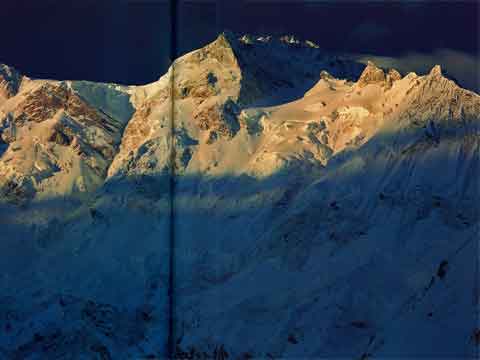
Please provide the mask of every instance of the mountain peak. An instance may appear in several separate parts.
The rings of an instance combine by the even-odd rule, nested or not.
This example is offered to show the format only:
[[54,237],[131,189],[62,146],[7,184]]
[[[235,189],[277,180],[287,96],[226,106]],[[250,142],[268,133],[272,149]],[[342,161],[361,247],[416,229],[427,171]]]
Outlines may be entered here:
[[233,46],[236,44],[243,45],[270,45],[274,47],[280,45],[284,47],[295,47],[320,49],[320,46],[313,41],[301,39],[294,35],[290,34],[286,34],[277,36],[266,34],[255,34],[247,33],[239,34],[225,29],[217,38],[216,41],[221,41],[226,42]]
[[399,80],[403,77],[402,76],[396,69],[393,68],[389,69],[389,70],[387,75],[394,81]]
[[442,76],[442,71],[441,66],[437,64],[431,70],[429,74],[431,76],[437,77]]
[[216,59],[220,63],[230,66],[236,63],[236,55],[234,51],[236,41],[235,35],[228,31],[224,31],[212,42],[206,46],[198,50],[192,58],[188,53],[185,57],[198,63],[202,62],[205,58],[212,58]]
[[324,80],[327,80],[334,79],[334,78],[328,71],[324,70],[323,69],[320,73],[320,78]]
[[392,87],[394,82],[401,79],[402,77],[401,75],[396,69],[390,68],[386,76],[386,80],[387,88],[391,88]]
[[368,61],[367,64],[358,81],[359,86],[363,87],[369,84],[377,83],[386,81],[385,80],[385,74],[383,70],[375,65],[372,61]]
[[218,42],[219,44],[231,46],[237,41],[237,37],[232,31],[228,30],[224,30],[223,32],[219,34],[215,41],[216,44]]
[[[171,327],[182,331],[171,357],[182,357],[185,351],[209,357],[247,357],[264,358],[266,354],[286,358],[342,354],[353,357],[367,350],[378,355],[398,352],[397,336],[407,334],[404,352],[472,354],[478,349],[470,334],[477,329],[471,318],[478,309],[470,294],[478,295],[472,249],[478,236],[478,146],[480,95],[459,88],[438,66],[424,77],[409,73],[402,81],[400,73],[299,44],[293,37],[245,36],[224,32],[208,45],[181,56],[159,81],[147,85],[123,87],[89,82],[30,79],[0,63],[0,321],[2,358],[58,357],[62,352],[91,358],[104,353],[109,358],[167,357],[163,350],[169,334],[161,318],[173,310],[176,315]],[[443,338],[452,338],[439,348],[431,343],[438,335],[436,319],[446,325]],[[398,314],[394,326],[384,327],[377,342],[371,335],[391,314]],[[167,283],[172,281],[178,284],[170,295],[182,299],[170,308]],[[407,317],[403,300],[416,293]],[[22,85],[7,98],[4,86]],[[399,288],[398,299],[389,302],[391,288]],[[172,259],[180,270],[172,274],[168,264]],[[251,333],[247,348],[238,340]],[[321,323],[326,336],[319,336],[316,324]],[[178,257],[172,258],[172,235]],[[309,274],[328,274],[311,281]],[[351,294],[369,294],[352,300]],[[452,313],[459,324],[448,322]],[[358,78],[366,87],[350,82]],[[227,293],[219,305],[215,298]],[[288,287],[280,279],[292,279]]]

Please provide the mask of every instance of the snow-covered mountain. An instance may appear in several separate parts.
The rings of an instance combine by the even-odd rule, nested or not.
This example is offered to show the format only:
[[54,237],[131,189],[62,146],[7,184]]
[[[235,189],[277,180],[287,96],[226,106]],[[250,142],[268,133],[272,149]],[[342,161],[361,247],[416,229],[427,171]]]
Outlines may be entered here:
[[478,275],[480,97],[443,76],[439,65],[424,75],[380,69],[372,63],[366,65],[322,51],[316,44],[291,37],[237,36],[227,32],[205,47],[180,57],[156,83],[138,86],[29,79],[4,64],[0,68],[0,358],[121,358],[166,357],[172,349],[176,358],[300,358],[473,357],[478,351],[480,332],[477,321],[480,298]]

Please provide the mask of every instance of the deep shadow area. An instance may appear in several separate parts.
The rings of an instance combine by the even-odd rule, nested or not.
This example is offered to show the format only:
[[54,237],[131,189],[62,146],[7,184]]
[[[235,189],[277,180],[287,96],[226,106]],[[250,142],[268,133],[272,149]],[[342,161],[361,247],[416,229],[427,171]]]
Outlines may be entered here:
[[[407,133],[377,135],[361,148],[340,153],[325,168],[312,172],[290,168],[263,179],[246,176],[209,177],[200,175],[185,175],[176,179],[173,219],[169,219],[169,176],[156,174],[113,179],[85,200],[56,199],[19,206],[1,205],[0,210],[2,237],[1,279],[2,307],[9,315],[0,319],[2,328],[11,328],[0,336],[0,346],[6,357],[40,354],[51,357],[66,351],[72,353],[85,351],[81,343],[93,345],[87,354],[102,353],[114,357],[125,350],[141,356],[166,354],[157,332],[166,327],[170,310],[165,307],[168,272],[173,272],[175,358],[186,358],[189,353],[211,353],[206,338],[215,336],[214,349],[236,355],[246,351],[255,356],[277,355],[310,356],[312,350],[323,356],[360,356],[369,352],[392,356],[416,356],[415,347],[430,356],[463,356],[474,348],[464,347],[475,322],[470,290],[476,278],[475,231],[478,225],[478,142],[469,143],[479,128],[459,126],[455,129],[443,129],[438,142],[428,137],[423,126],[414,127]],[[403,351],[396,336],[408,336],[410,327],[425,327],[416,337],[425,341]],[[174,267],[168,270],[167,227],[172,220],[176,228]],[[253,345],[245,349],[238,345],[239,328],[248,330]],[[444,149],[457,141],[464,154],[462,158],[451,158]],[[442,334],[436,333],[437,324],[429,321],[428,313],[442,320]],[[150,353],[137,352],[143,345],[157,343],[158,348]],[[430,338],[442,338],[442,347],[428,348]],[[442,309],[449,297],[455,296],[455,302]],[[378,345],[372,348],[364,345],[371,341]],[[326,329],[319,338],[315,330]],[[413,275],[420,277],[411,284]]]

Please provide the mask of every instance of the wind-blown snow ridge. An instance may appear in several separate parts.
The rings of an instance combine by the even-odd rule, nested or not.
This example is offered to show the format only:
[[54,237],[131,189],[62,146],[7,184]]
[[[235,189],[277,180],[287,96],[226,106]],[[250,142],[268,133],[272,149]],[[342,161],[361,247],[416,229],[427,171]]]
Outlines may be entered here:
[[[479,212],[479,95],[463,89],[442,75],[438,65],[425,75],[378,68],[374,63],[363,64],[325,52],[317,45],[290,37],[240,36],[225,32],[209,45],[180,57],[158,81],[142,86],[28,79],[4,64],[0,69],[0,358],[100,357],[117,359],[140,357],[213,358],[298,358],[473,357],[478,350],[478,313],[480,297],[477,268]],[[169,313],[174,315],[173,346],[167,347]],[[170,218],[172,166],[175,174],[174,219]],[[169,249],[171,221],[175,230],[174,249]],[[168,289],[174,297],[175,309],[168,309]],[[169,257],[174,255],[174,269],[168,269]],[[169,283],[169,271],[174,271],[174,284]]]

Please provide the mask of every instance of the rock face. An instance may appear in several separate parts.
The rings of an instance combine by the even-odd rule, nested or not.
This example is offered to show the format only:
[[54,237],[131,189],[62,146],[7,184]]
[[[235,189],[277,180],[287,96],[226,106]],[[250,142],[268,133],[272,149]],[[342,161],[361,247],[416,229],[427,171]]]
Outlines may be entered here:
[[202,107],[194,114],[194,118],[197,122],[199,130],[208,130],[229,138],[233,138],[240,129],[238,118],[239,112],[239,106],[233,101],[229,99],[220,106],[216,105],[209,107],[205,109]]
[[16,95],[21,85],[22,77],[15,69],[4,64],[0,64],[0,102],[3,102],[4,100]]
[[[58,357],[145,358],[154,357],[201,358],[299,358],[472,357],[477,350],[479,291],[477,275],[479,208],[479,129],[480,97],[443,76],[439,66],[423,77],[412,73],[402,77],[394,68],[386,72],[370,62],[367,66],[323,52],[318,45],[291,37],[241,36],[225,33],[209,45],[177,59],[167,73],[155,83],[139,86],[27,79],[5,65],[0,67],[0,340],[0,358]],[[168,332],[171,313],[173,332]]]
[[[9,145],[0,159],[0,191],[6,194],[9,185],[21,183],[33,190],[28,193],[39,198],[55,196],[74,196],[93,191],[104,181],[109,166],[117,152],[125,123],[110,116],[99,108],[93,106],[84,100],[71,86],[68,82],[32,81],[21,93],[5,102],[2,108],[7,115],[2,122],[1,138]],[[2,188],[7,185],[7,190]]]
[[377,67],[376,66],[373,62],[369,61],[365,69],[362,73],[358,81],[358,85],[361,87],[365,86],[369,84],[381,83],[385,81],[385,74],[383,70]]

